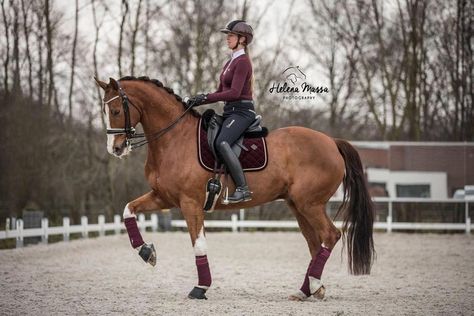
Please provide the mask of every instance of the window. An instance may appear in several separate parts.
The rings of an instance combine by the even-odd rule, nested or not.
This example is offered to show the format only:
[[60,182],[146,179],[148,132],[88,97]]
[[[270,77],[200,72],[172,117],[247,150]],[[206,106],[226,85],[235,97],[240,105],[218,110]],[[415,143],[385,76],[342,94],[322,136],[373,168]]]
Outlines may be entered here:
[[385,190],[386,188],[386,183],[384,182],[369,182],[369,187],[380,187]]
[[431,196],[430,188],[430,184],[404,184],[402,185],[398,184],[397,183],[396,188],[397,197],[407,197],[426,198],[430,198]]
[[384,182],[369,182],[369,192],[372,197],[385,197],[389,196],[388,192],[386,188],[386,183]]

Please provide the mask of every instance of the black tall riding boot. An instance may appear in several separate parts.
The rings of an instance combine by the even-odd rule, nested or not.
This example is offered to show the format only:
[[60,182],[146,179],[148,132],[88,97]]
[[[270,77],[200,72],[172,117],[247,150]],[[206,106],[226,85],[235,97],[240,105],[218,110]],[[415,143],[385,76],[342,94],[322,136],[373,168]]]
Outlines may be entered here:
[[218,146],[219,152],[221,157],[224,161],[233,179],[236,186],[236,189],[233,195],[228,197],[229,203],[236,203],[244,201],[249,201],[252,199],[250,190],[248,188],[244,173],[239,160],[236,156],[227,142],[223,141]]

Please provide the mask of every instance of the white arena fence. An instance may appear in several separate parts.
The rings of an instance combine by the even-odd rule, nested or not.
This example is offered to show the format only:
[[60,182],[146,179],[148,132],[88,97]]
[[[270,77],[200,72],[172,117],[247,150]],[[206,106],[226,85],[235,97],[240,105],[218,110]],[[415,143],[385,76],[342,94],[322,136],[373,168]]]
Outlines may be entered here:
[[[385,198],[374,198],[373,201],[378,202],[387,203],[388,207],[388,213],[386,217],[386,221],[379,221],[374,223],[374,229],[380,230],[384,230],[389,233],[395,230],[462,231],[469,235],[473,228],[469,214],[469,208],[470,204],[474,204],[474,200],[444,199],[409,198],[399,198],[395,199]],[[16,238],[16,247],[22,247],[24,238],[27,237],[41,237],[42,243],[48,243],[48,237],[52,235],[62,235],[64,241],[69,241],[70,234],[81,234],[82,238],[87,238],[90,232],[98,233],[99,236],[104,236],[106,232],[112,231],[116,234],[120,234],[125,228],[120,215],[114,215],[114,222],[106,223],[104,215],[98,215],[98,224],[88,224],[88,217],[82,216],[80,225],[70,225],[70,220],[67,216],[63,218],[63,225],[50,227],[47,217],[42,219],[40,228],[33,228],[23,229],[23,219],[15,219],[13,223],[8,217],[6,223],[6,230],[0,232],[0,239],[11,239]],[[412,222],[393,222],[393,203],[401,203],[421,203],[464,204],[465,210],[465,219],[464,223],[442,223]],[[299,228],[297,222],[293,220],[245,220],[245,209],[241,209],[239,216],[236,214],[232,214],[230,220],[205,220],[205,227],[212,228],[230,229],[233,232],[242,231],[247,228],[295,229]],[[157,214],[151,214],[148,221],[143,213],[138,215],[138,226],[142,232],[149,228],[154,232],[158,231],[159,224]],[[183,220],[171,220],[171,226],[178,228],[186,228],[186,222]],[[337,220],[335,223],[336,227],[341,228],[342,222]],[[341,199],[331,199],[331,202],[341,202]]]

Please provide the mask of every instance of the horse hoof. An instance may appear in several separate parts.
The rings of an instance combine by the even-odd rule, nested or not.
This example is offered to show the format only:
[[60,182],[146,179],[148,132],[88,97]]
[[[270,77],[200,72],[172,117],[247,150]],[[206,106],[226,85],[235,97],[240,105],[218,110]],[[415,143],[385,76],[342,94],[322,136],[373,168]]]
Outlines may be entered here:
[[297,291],[299,292],[293,294],[288,297],[289,300],[294,301],[303,301],[307,300],[308,297],[301,291]]
[[321,300],[324,299],[326,290],[325,289],[324,285],[320,285],[322,286],[312,295],[316,298]]
[[188,294],[188,298],[193,299],[203,299],[207,300],[207,297],[205,296],[206,290],[198,287],[194,287],[190,293]]
[[146,243],[142,245],[139,251],[139,254],[142,259],[147,263],[148,263],[154,267],[156,264],[157,259],[156,252],[156,251],[153,244],[148,245]]

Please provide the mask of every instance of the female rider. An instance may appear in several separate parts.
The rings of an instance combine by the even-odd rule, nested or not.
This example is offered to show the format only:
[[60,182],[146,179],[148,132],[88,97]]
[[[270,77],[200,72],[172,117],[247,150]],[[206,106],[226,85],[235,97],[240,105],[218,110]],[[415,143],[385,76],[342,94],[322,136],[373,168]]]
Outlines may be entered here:
[[245,176],[238,158],[233,152],[231,148],[249,126],[254,122],[256,115],[252,95],[253,91],[252,82],[253,74],[251,61],[247,53],[247,47],[251,42],[253,38],[253,28],[243,20],[236,20],[229,23],[225,29],[221,29],[222,32],[227,34],[227,45],[232,51],[232,58],[225,64],[220,76],[220,82],[217,92],[206,94],[200,94],[192,97],[188,102],[189,106],[194,106],[222,101],[225,102],[223,117],[224,115],[224,120],[221,131],[216,141],[218,153],[226,165],[236,186],[236,189],[232,196],[227,197],[230,203],[234,203],[251,200],[251,193],[248,187]]

